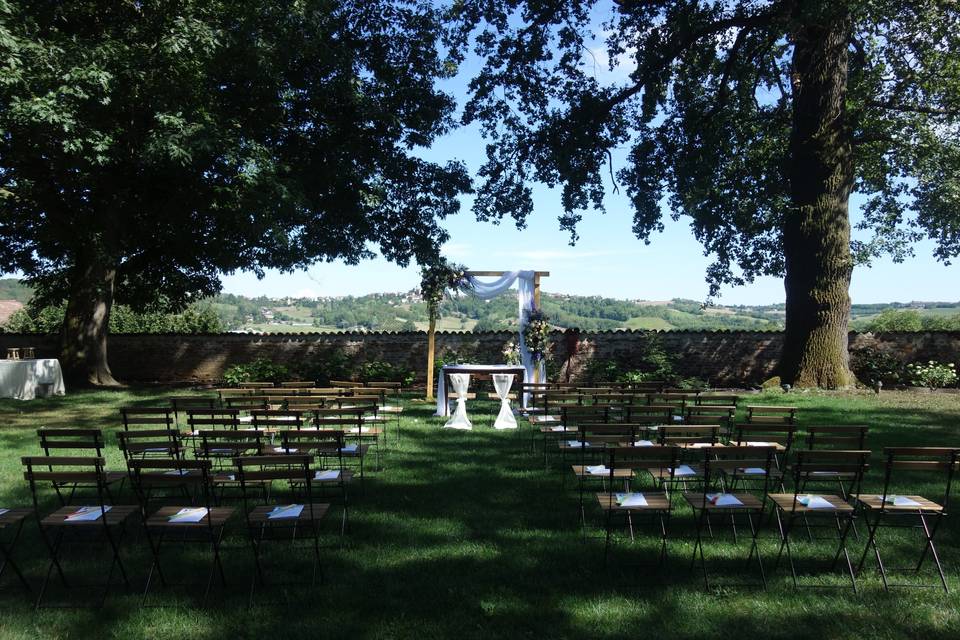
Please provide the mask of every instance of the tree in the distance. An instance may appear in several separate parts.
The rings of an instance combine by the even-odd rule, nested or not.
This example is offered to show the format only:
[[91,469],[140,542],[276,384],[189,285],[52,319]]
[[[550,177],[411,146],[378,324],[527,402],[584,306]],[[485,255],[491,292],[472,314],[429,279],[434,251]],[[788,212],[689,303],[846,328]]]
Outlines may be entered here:
[[[887,252],[901,260],[919,238],[934,239],[937,258],[946,262],[960,253],[960,6],[951,0],[615,0],[608,9],[596,0],[457,2],[451,8],[457,28],[450,45],[463,56],[472,48],[485,62],[473,82],[463,121],[478,122],[490,142],[474,209],[480,218],[496,220],[511,214],[521,226],[532,210],[530,180],[562,187],[562,226],[574,233],[584,209],[603,208],[604,182],[613,171],[613,154],[627,146],[627,162],[615,178],[633,203],[635,232],[644,242],[663,227],[664,200],[674,219],[688,215],[695,236],[714,259],[706,274],[712,296],[725,284],[743,284],[760,275],[784,276],[786,299],[785,345],[778,373],[796,386],[846,387],[854,381],[848,365],[849,284],[853,267]],[[606,10],[603,32],[611,70],[619,63],[634,66],[623,82],[599,82],[589,34]],[[867,198],[859,225],[870,239],[851,243],[850,196],[855,190]]]
[[457,195],[470,187],[461,164],[437,165],[416,155],[450,126],[454,101],[434,86],[450,70],[437,49],[440,20],[430,2],[306,0],[298,3],[233,0],[171,3],[163,0],[106,3],[89,0],[12,2],[0,0],[0,272],[20,271],[37,290],[37,306],[66,300],[61,355],[65,370],[74,378],[100,384],[114,383],[107,360],[107,334],[114,301],[140,310],[164,299],[173,311],[220,289],[219,275],[241,269],[301,269],[320,259],[355,263],[374,249],[399,264],[431,259],[446,236],[436,221],[458,210]]

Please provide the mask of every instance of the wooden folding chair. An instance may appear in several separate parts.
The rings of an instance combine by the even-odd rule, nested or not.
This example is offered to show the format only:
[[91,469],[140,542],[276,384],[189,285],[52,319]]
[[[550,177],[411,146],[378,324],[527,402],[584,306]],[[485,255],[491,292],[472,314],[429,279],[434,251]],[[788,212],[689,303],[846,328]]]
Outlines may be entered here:
[[[215,577],[219,575],[221,587],[227,587],[220,555],[221,544],[226,524],[234,512],[235,508],[214,506],[210,460],[173,460],[133,459],[128,462],[132,481],[141,503],[147,539],[153,558],[142,595],[142,604],[146,604],[155,573],[164,589],[176,585],[168,580],[161,566],[161,552],[164,542],[169,538],[176,538],[177,542],[209,545],[211,552],[211,564],[201,601],[205,604]],[[162,506],[151,514],[149,504],[153,490],[188,487],[187,496],[177,504]]]
[[[623,518],[629,530],[631,541],[634,541],[634,517],[648,517],[659,524],[660,550],[656,566],[664,567],[668,559],[667,541],[668,535],[667,527],[672,510],[672,504],[668,494],[663,491],[651,491],[633,492],[630,480],[642,469],[677,469],[679,452],[676,447],[655,445],[647,447],[610,447],[606,450],[609,491],[597,493],[597,500],[605,515],[605,538],[604,561],[607,565],[610,551],[612,534],[617,518]],[[620,482],[624,482],[624,491],[618,492],[614,489]],[[624,472],[629,473],[629,478],[622,480]]]
[[[695,492],[685,492],[683,496],[688,505],[692,508],[697,521],[696,538],[690,565],[691,571],[699,558],[705,588],[709,589],[710,585],[704,551],[704,532],[713,538],[712,516],[730,518],[735,544],[737,540],[736,517],[746,516],[751,536],[751,545],[745,564],[749,568],[755,554],[760,576],[762,588],[766,589],[766,579],[758,542],[760,526],[767,504],[768,485],[774,465],[775,446],[728,446],[700,448],[697,453],[703,454],[699,464],[703,474],[702,490]],[[754,473],[762,480],[763,484],[759,499],[751,493],[742,491],[728,491],[727,480],[733,480],[728,484],[733,488],[739,475]]]
[[341,430],[344,434],[345,442],[340,450],[344,459],[356,462],[359,473],[361,489],[364,485],[365,475],[365,463],[370,445],[364,443],[364,439],[357,434],[364,435],[363,428],[362,412],[335,409],[330,413],[325,410],[318,410],[315,414],[313,428],[321,430]]
[[[601,424],[610,422],[610,407],[605,405],[597,406],[584,406],[577,404],[559,405],[560,415],[560,425],[545,425],[540,431],[543,439],[544,457],[544,467],[549,469],[548,450],[551,440],[561,441],[569,438],[570,433],[576,433],[580,424]],[[562,426],[562,431],[555,427]]]
[[646,394],[646,404],[651,405],[670,406],[674,407],[676,415],[682,415],[685,407],[696,403],[697,394],[686,392],[662,392],[660,393],[654,393]]
[[353,471],[345,467],[343,449],[345,442],[345,434],[341,429],[310,429],[299,431],[282,431],[281,451],[285,454],[312,455],[317,463],[314,469],[314,489],[324,501],[332,493],[338,493],[342,507],[341,536],[345,533],[348,526],[348,502],[347,485],[353,480]]
[[733,429],[736,406],[732,405],[706,404],[698,404],[694,405],[689,405],[684,408],[683,419],[684,424],[720,424],[724,431],[724,437],[728,440],[733,439]]
[[24,523],[34,510],[27,508],[1,508],[0,513],[0,580],[8,567],[12,570],[27,594],[32,594],[32,588],[14,559],[14,551],[21,535]]
[[148,458],[148,457],[172,459],[183,458],[184,453],[179,432],[171,429],[142,429],[131,431],[119,431],[117,434],[119,446],[125,460]]
[[785,491],[784,484],[784,470],[787,466],[794,440],[796,427],[791,424],[763,424],[748,423],[735,425],[735,434],[730,443],[740,447],[748,446],[763,447],[773,447],[775,451],[774,465],[769,471],[769,476],[764,478],[756,474],[744,474],[739,477],[746,483],[757,484],[763,484],[765,488],[771,486],[778,486],[781,492]]
[[[375,455],[376,469],[381,470],[380,457],[380,441],[385,433],[384,427],[385,423],[378,414],[379,404],[367,401],[339,402],[340,407],[329,407],[313,411],[315,427],[320,428],[340,428],[344,430],[347,441],[352,441],[360,445],[368,443],[373,446]],[[351,398],[345,400],[355,400]]]
[[210,396],[180,396],[170,398],[170,405],[174,412],[175,420],[178,426],[182,426],[185,421],[187,411],[192,410],[212,410],[216,409],[220,406],[220,402],[217,398]]
[[[248,534],[255,561],[255,571],[251,584],[249,601],[252,606],[256,586],[266,586],[262,555],[265,542],[284,540],[293,543],[303,540],[311,541],[313,557],[310,585],[315,584],[318,574],[323,579],[319,545],[319,523],[329,510],[329,503],[315,502],[313,491],[315,474],[311,467],[313,457],[309,455],[288,454],[272,456],[238,457],[235,461],[243,495]],[[285,481],[293,497],[297,502],[288,504],[258,504],[253,496],[254,490],[262,482]]]
[[797,407],[787,406],[778,406],[760,405],[754,406],[748,405],[746,422],[757,424],[796,424]]
[[[807,435],[806,445],[809,450],[820,449],[867,450],[867,438],[869,430],[868,425],[811,425],[806,428]],[[804,492],[812,485],[816,485],[822,482],[836,483],[844,500],[848,500],[848,495],[844,482],[849,482],[852,478],[851,474],[825,471],[807,475],[804,481]]]
[[294,389],[315,388],[316,384],[311,381],[287,381],[280,384],[280,388],[290,389]]
[[[138,506],[112,505],[107,499],[107,479],[103,457],[79,457],[30,456],[22,458],[25,478],[29,483],[35,513],[39,523],[41,536],[50,554],[50,561],[38,594],[36,605],[38,609],[42,606],[52,573],[55,569],[63,587],[101,587],[103,591],[98,606],[102,606],[109,592],[115,570],[119,569],[125,589],[130,589],[128,577],[120,556],[120,547],[128,520],[137,514]],[[95,541],[102,536],[112,552],[112,560],[104,582],[97,585],[81,585],[67,581],[61,560],[63,542],[68,533],[76,538],[75,543],[83,542],[85,537]],[[41,518],[38,484],[49,482],[55,487],[71,484],[90,486],[96,489],[92,505],[78,507],[64,506]]]
[[[639,430],[645,428],[633,424],[615,423],[607,424],[603,423],[595,424],[582,423],[578,427],[576,439],[571,441],[562,441],[558,443],[563,459],[570,452],[578,455],[577,463],[570,466],[578,483],[579,513],[585,536],[585,500],[586,486],[590,481],[597,480],[601,483],[601,490],[607,489],[605,485],[609,477],[607,470],[603,463],[607,458],[606,449],[610,447],[631,446],[636,441]],[[615,474],[616,478],[628,481],[632,476],[632,470],[624,469]],[[564,473],[564,485],[566,477]]]
[[272,435],[289,430],[299,430],[310,418],[311,415],[299,410],[291,410],[256,410],[251,412],[253,429],[259,431]]
[[217,392],[219,401],[221,406],[226,406],[226,400],[229,398],[256,395],[259,393],[257,389],[249,389],[232,387],[230,388],[219,388],[214,390]]
[[[803,494],[804,479],[811,474],[823,471],[851,474],[853,481],[851,485],[852,495],[858,495],[871,453],[866,450],[799,450],[793,468],[794,492],[769,494],[774,506],[781,542],[774,566],[776,570],[785,550],[795,588],[800,586],[791,546],[791,535],[797,523],[802,521],[809,534],[810,526],[809,519],[821,516],[832,520],[839,538],[837,550],[830,567],[832,572],[842,555],[845,559],[853,591],[857,591],[856,578],[846,545],[846,541],[856,516],[855,508],[838,495],[814,494]],[[833,528],[828,522],[824,527]]]
[[[944,593],[949,592],[944,570],[934,542],[934,537],[948,512],[952,483],[960,458],[960,448],[950,447],[889,447],[884,449],[886,468],[883,492],[879,494],[858,494],[854,497],[862,507],[869,533],[867,544],[859,561],[857,572],[862,570],[868,551],[872,548],[886,592],[892,586],[921,586],[934,587],[939,585],[893,584],[888,583],[888,570],[882,559],[877,542],[878,528],[907,528],[921,531],[925,542],[919,561],[913,569],[913,573],[919,573],[928,555],[933,559]],[[938,474],[942,477],[943,490],[939,503],[916,494],[906,495],[895,494],[893,490],[894,476],[904,472]],[[908,521],[904,524],[888,524],[892,519],[899,522]]]
[[677,424],[675,417],[675,407],[668,405],[631,404],[624,407],[621,416],[622,421],[632,423],[641,423],[651,425],[668,425]]
[[251,382],[241,382],[237,384],[237,388],[242,389],[255,389],[257,390],[273,388],[276,386],[273,382],[261,382],[253,381]]
[[266,395],[251,395],[247,396],[228,397],[225,401],[226,408],[230,410],[237,411],[242,417],[241,421],[250,422],[249,414],[253,411],[258,410],[266,410],[270,408],[267,399]]
[[185,435],[189,437],[197,437],[201,431],[225,430],[234,431],[238,429],[240,424],[240,413],[238,409],[226,408],[220,408],[211,410],[207,409],[187,410],[187,421],[188,431]]
[[720,425],[670,425],[658,427],[659,445],[678,447],[680,451],[680,464],[676,469],[670,468],[648,469],[655,482],[669,494],[680,487],[687,492],[691,483],[698,484],[703,481],[703,470],[698,464],[701,456],[697,454],[698,449],[722,446],[719,441]]
[[177,424],[173,409],[160,407],[125,407],[120,409],[122,424],[124,431],[131,431],[141,429],[155,430],[160,429],[173,430]]
[[235,431],[240,428],[240,410],[233,408],[218,408],[213,410],[207,409],[195,409],[187,410],[187,429],[181,433],[182,438],[188,442],[193,448],[195,457],[198,455],[200,431],[212,431],[216,430]]
[[731,406],[735,408],[739,404],[740,396],[735,394],[731,394],[708,392],[704,392],[697,395],[696,401],[696,405],[701,406],[717,405],[724,406]]
[[[263,432],[254,430],[203,430],[199,432],[199,444],[195,454],[197,459],[211,460],[214,473],[212,482],[217,490],[218,501],[226,495],[227,490],[240,490],[240,484],[231,462],[238,456],[251,456],[263,454],[269,445],[269,436]],[[264,484],[261,489],[266,497],[269,486]]]
[[[42,428],[37,430],[41,447],[46,457],[52,457],[56,454],[62,457],[65,452],[72,456],[83,456],[95,458],[102,458],[105,445],[102,430],[93,428]],[[121,493],[127,473],[116,471],[104,471],[103,479],[98,477],[95,484],[84,484],[81,480],[58,482],[51,482],[61,506],[70,505],[77,491],[96,490],[101,482],[103,483],[109,500],[113,500],[113,493]],[[68,494],[63,496],[68,489]]]

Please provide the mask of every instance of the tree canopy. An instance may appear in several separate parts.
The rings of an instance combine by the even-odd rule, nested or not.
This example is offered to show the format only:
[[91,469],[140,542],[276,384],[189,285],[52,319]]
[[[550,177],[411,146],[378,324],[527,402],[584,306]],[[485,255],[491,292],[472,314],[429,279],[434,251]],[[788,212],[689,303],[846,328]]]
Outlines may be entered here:
[[[784,376],[806,383],[843,386],[848,375],[845,336],[850,303],[847,291],[852,268],[886,252],[902,260],[921,237],[934,240],[936,258],[948,262],[960,249],[960,7],[950,0],[646,0],[616,0],[608,9],[595,0],[519,0],[487,1],[457,0],[451,10],[460,25],[449,44],[462,61],[471,51],[483,58],[462,121],[479,124],[490,141],[474,208],[480,218],[498,220],[510,214],[521,226],[532,211],[531,180],[562,188],[562,224],[574,239],[585,209],[602,209],[607,185],[624,190],[633,206],[633,232],[645,242],[664,227],[664,216],[689,218],[693,232],[713,261],[706,274],[711,296],[725,284],[742,284],[762,275],[786,276],[788,325]],[[624,80],[604,81],[589,50],[600,39],[610,68],[630,69]],[[851,241],[848,199],[853,190],[866,196],[862,217],[855,224],[867,238]],[[614,160],[623,150],[627,159],[614,174]]]
[[0,1],[0,271],[21,271],[36,288],[41,302],[68,299],[63,335],[65,365],[100,383],[112,381],[106,362],[106,328],[114,299],[140,309],[164,299],[175,309],[219,290],[221,273],[242,269],[300,269],[320,259],[355,263],[375,251],[400,264],[433,256],[447,235],[436,222],[458,210],[457,194],[469,189],[469,179],[460,163],[438,164],[422,160],[416,152],[452,126],[453,98],[437,90],[435,82],[451,73],[437,46],[441,26],[438,13],[429,2],[303,0],[295,3],[230,0],[170,2],[151,0],[103,3],[89,0],[18,2]]

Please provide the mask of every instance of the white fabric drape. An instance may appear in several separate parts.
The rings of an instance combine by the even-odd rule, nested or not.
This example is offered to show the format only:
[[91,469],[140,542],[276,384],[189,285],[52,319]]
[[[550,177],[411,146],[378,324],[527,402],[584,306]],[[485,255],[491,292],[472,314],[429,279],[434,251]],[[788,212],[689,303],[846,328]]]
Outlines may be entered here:
[[55,359],[26,359],[24,360],[0,360],[0,398],[13,398],[23,400],[31,400],[35,398],[40,385],[49,385],[48,392],[52,395],[65,395],[65,386],[59,361]]
[[[459,370],[474,371],[481,373],[490,374],[500,372],[515,372],[520,365],[490,365],[468,364],[455,364],[453,365],[445,365],[441,370],[438,381],[438,387],[436,403],[436,416],[445,417],[449,416],[449,405],[446,401],[446,385],[447,369],[454,368]],[[525,375],[525,372],[520,375]]]
[[510,407],[509,394],[512,384],[514,378],[514,374],[493,374],[492,377],[495,390],[501,402],[500,410],[494,424],[494,429],[513,429],[517,428],[517,422],[512,410]]
[[463,373],[450,374],[451,383],[454,391],[457,395],[456,404],[456,408],[452,417],[445,423],[444,428],[449,428],[467,430],[472,430],[472,422],[467,418],[466,407],[466,396],[469,386],[470,375]]
[[[529,270],[509,271],[495,281],[489,282],[482,282],[473,276],[469,277],[470,292],[480,299],[492,299],[510,288],[514,282],[519,282],[518,290],[519,345],[522,365],[526,370],[526,381],[534,381],[534,364],[532,356],[525,343],[523,333],[527,323],[527,315],[534,307],[534,285],[535,271]],[[546,380],[545,363],[541,361],[535,365],[539,374],[536,379],[542,382]],[[524,393],[523,406],[527,405],[527,397]]]

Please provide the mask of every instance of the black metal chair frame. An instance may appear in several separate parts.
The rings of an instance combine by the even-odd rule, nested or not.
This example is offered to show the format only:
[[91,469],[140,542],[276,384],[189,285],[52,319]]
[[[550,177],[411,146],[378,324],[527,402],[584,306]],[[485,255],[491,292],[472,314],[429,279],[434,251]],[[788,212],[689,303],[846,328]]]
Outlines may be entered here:
[[[945,593],[950,593],[944,569],[934,542],[934,537],[948,513],[953,481],[960,457],[960,448],[922,447],[916,448],[893,447],[884,449],[884,454],[887,459],[883,492],[880,498],[880,508],[866,508],[862,510],[868,531],[868,540],[857,566],[858,574],[862,571],[868,553],[872,548],[885,591],[889,591],[891,587],[942,587]],[[924,538],[924,546],[919,560],[913,569],[914,573],[919,573],[928,555],[933,559],[940,581],[940,585],[891,584],[888,579],[888,569],[881,556],[876,538],[879,528],[901,528],[920,529]],[[891,484],[895,470],[907,470],[925,472],[942,472],[945,476],[944,490],[938,510],[919,508],[915,510],[895,510],[887,508],[887,499],[891,494]],[[885,524],[884,520],[890,518],[916,518],[920,524]]]
[[[211,564],[200,604],[205,604],[211,591],[215,577],[219,576],[222,589],[227,585],[220,554],[223,536],[232,508],[217,507],[214,502],[214,490],[210,473],[212,465],[210,460],[176,460],[136,459],[128,461],[132,482],[140,502],[144,520],[144,528],[153,559],[143,591],[141,605],[146,607],[154,575],[158,577],[162,588],[181,586],[197,586],[193,584],[176,584],[169,581],[161,568],[161,549],[169,533],[181,533],[177,541],[182,544],[194,543],[211,546]],[[164,486],[194,488],[195,492],[187,492],[188,505],[162,508],[152,516],[148,513],[153,488]],[[160,521],[161,512],[187,506],[194,507],[199,502],[202,508],[207,508],[207,515],[198,523],[174,523]],[[167,475],[170,471],[178,472],[175,476]]]
[[[111,505],[105,498],[107,494],[105,465],[103,457],[70,457],[30,456],[21,458],[25,469],[24,475],[29,484],[41,535],[50,555],[50,561],[37,596],[36,609],[41,608],[54,569],[65,588],[76,587],[101,587],[103,591],[97,606],[103,605],[111,587],[114,572],[119,569],[125,590],[130,591],[130,582],[120,554],[120,548],[126,529],[127,520],[137,513],[138,509]],[[61,551],[64,539],[68,531],[102,533],[111,551],[112,561],[104,583],[97,585],[72,585],[67,581],[61,562]],[[97,488],[97,504],[92,506],[99,507],[103,513],[97,520],[90,523],[71,523],[65,519],[58,520],[68,507],[63,507],[45,518],[41,518],[38,482],[59,482],[65,479],[91,484]],[[111,506],[114,515],[125,513],[120,519],[111,523],[110,511],[103,511],[106,506]],[[50,529],[57,531],[51,541]],[[94,535],[92,545],[99,536]],[[56,471],[66,467],[68,471]],[[60,607],[73,605],[50,605]],[[57,516],[56,522],[49,520]]]
[[[849,504],[849,509],[825,509],[820,513],[814,513],[818,510],[806,510],[798,511],[799,497],[803,491],[805,476],[820,471],[850,473],[854,479],[851,487],[853,495],[858,495],[867,469],[870,451],[866,450],[799,450],[793,468],[794,489],[791,509],[787,510],[775,504],[773,508],[775,513],[781,542],[772,571],[777,569],[785,550],[795,589],[801,586],[799,580],[790,542],[790,535],[799,520],[807,527],[809,540],[815,539],[809,535],[810,524],[807,516],[833,516],[834,524],[839,537],[837,548],[829,569],[834,570],[842,554],[845,560],[852,587],[856,594],[857,588],[855,573],[846,544],[849,535],[857,515],[857,510]],[[782,519],[786,515],[786,524]]]

